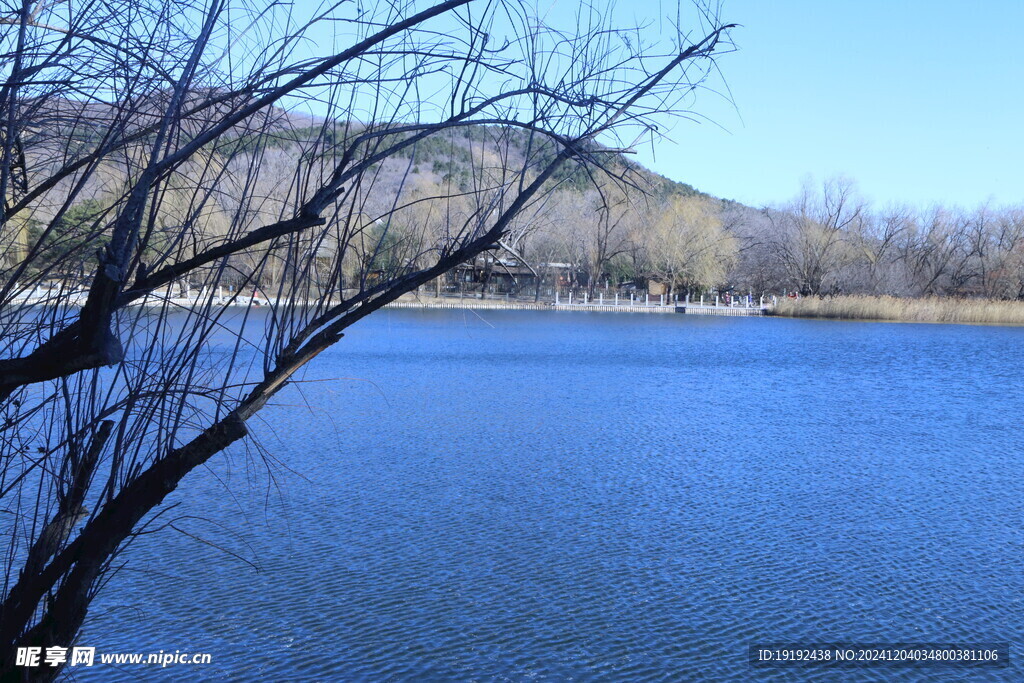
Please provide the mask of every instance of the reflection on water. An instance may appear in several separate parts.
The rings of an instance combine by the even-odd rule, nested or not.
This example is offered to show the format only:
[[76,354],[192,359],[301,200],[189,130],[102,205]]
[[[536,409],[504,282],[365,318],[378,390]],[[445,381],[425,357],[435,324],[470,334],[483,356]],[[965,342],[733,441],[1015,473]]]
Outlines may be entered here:
[[[1020,434],[1024,329],[576,313],[393,311],[367,318],[310,369],[304,385],[283,395],[255,428],[267,453],[237,451],[190,478],[165,519],[258,565],[259,573],[237,558],[170,530],[138,540],[81,639],[101,651],[197,651],[213,653],[214,665],[201,671],[132,669],[144,679],[200,678],[325,680],[743,678],[771,675],[746,665],[746,646],[753,641],[1022,641],[1024,483]],[[814,678],[809,672],[782,672],[777,680]],[[989,676],[1021,675],[1017,665]]]

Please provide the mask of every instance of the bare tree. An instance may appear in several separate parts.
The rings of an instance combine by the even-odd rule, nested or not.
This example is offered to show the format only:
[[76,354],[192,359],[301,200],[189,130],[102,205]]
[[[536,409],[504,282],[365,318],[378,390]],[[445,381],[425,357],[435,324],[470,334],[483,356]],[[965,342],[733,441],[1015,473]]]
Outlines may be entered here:
[[974,251],[967,232],[968,221],[961,212],[935,206],[916,222],[914,230],[906,235],[899,247],[900,257],[907,267],[917,295],[959,294],[967,283],[976,276],[971,262]]
[[1015,299],[1024,298],[1024,211],[1017,208],[1004,210],[998,217],[994,238],[996,256],[988,270],[990,275],[987,295],[1000,298]]
[[854,225],[849,238],[854,250],[855,272],[845,290],[851,292],[892,295],[900,295],[906,293],[907,284],[903,275],[904,271],[898,257],[898,246],[907,233],[913,230],[915,218],[911,210],[901,206],[895,206],[878,214],[866,214]]
[[587,222],[581,245],[583,250],[582,261],[586,268],[588,293],[592,297],[599,282],[607,275],[613,260],[627,252],[629,248],[632,224],[638,217],[639,208],[637,204],[646,200],[643,193],[613,177],[603,177],[588,198],[597,219]]
[[717,203],[704,197],[672,197],[658,210],[646,235],[646,248],[650,277],[668,285],[670,298],[680,286],[688,290],[708,288],[724,282],[737,257],[737,240],[724,229]]
[[[53,678],[58,668],[15,669],[16,647],[70,645],[130,538],[159,516],[162,502],[190,472],[248,434],[246,423],[311,360],[340,339],[349,325],[502,241],[516,217],[538,200],[565,161],[598,168],[604,161],[592,144],[648,131],[705,77],[729,27],[701,7],[698,39],[680,31],[666,50],[647,43],[642,32],[614,31],[593,11],[583,15],[572,32],[546,28],[518,2],[452,0],[431,4],[325,5],[304,16],[297,5],[214,2],[26,2],[0,16],[4,59],[0,92],[0,245],[4,249],[0,299],[0,422],[0,474],[5,574],[0,612],[0,677]],[[420,149],[455,130],[470,142],[459,181],[410,192],[406,184]],[[208,339],[224,330],[232,305],[269,303],[269,316],[243,315],[236,353],[221,359],[205,352]],[[425,206],[458,218],[426,231],[401,217]]]
[[736,239],[737,257],[733,271],[727,276],[730,282],[743,288],[763,294],[774,291],[780,291],[788,285],[788,275],[776,253],[779,236],[773,232],[778,224],[769,208],[758,211],[735,202],[724,202],[721,213],[724,230]]
[[548,281],[556,291],[563,285],[568,285],[574,271],[581,265],[579,260],[583,253],[582,244],[587,222],[594,219],[581,211],[581,196],[576,193],[561,192],[548,194],[532,215],[530,241],[523,249],[537,274],[534,293],[535,300],[539,300],[542,284]]
[[767,214],[774,224],[776,239],[773,246],[789,275],[791,285],[804,295],[819,295],[836,289],[834,276],[849,257],[847,236],[851,228],[863,217],[864,205],[855,195],[852,183],[844,179],[825,181],[820,194],[815,193],[809,186],[805,186],[797,200],[781,212],[771,212]]
[[1024,245],[1024,227],[1019,209],[1008,209],[997,210],[984,204],[967,217],[965,228],[970,269],[964,269],[975,277],[975,285],[968,290],[989,298],[1019,298],[1021,290],[1020,275],[1021,252]]

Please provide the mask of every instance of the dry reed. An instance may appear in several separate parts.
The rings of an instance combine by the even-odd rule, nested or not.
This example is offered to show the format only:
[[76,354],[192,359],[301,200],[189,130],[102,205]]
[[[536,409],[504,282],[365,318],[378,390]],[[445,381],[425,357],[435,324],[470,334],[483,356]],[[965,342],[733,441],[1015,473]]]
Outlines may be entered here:
[[805,297],[798,299],[780,299],[772,312],[773,315],[790,317],[915,322],[1024,325],[1024,302],[975,299],[941,298],[900,298],[888,296],[840,296],[831,298]]

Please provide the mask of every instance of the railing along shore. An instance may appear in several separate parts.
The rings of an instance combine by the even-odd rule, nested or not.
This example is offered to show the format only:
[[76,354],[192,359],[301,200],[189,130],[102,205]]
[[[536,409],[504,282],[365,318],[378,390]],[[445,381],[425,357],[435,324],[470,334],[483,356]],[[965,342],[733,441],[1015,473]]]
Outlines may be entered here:
[[741,316],[763,316],[770,306],[766,304],[747,305],[738,301],[728,304],[720,303],[716,304],[684,301],[667,301],[662,298],[656,300],[615,298],[593,300],[556,297],[555,301],[532,301],[509,298],[480,298],[476,296],[419,296],[405,298],[387,305],[390,308],[539,310],[641,313],[678,313],[694,315]]
[[[555,296],[553,300],[519,299],[498,295],[482,298],[477,294],[457,296],[425,296],[421,294],[409,294],[385,307],[389,308],[526,310],[582,311],[636,313],[680,313],[690,315],[742,316],[761,316],[771,309],[769,304],[735,300],[728,304],[718,301],[710,302],[669,299],[663,296],[654,299],[648,296],[627,298],[617,296],[605,298],[602,294],[595,300],[587,297]],[[130,306],[161,307],[168,306],[185,309],[193,309],[205,306],[270,306],[278,303],[276,299],[250,295],[210,296],[202,292],[195,296],[182,296],[172,297],[160,294],[152,294],[133,302]],[[23,305],[84,305],[88,292],[68,292],[34,291],[14,297],[11,303]],[[291,305],[312,305],[316,302],[291,301]]]

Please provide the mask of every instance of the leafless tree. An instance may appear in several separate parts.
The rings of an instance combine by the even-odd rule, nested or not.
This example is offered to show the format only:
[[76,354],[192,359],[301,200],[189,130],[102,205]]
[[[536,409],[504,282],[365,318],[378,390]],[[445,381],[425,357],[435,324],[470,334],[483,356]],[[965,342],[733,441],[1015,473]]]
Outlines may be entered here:
[[1015,299],[1024,298],[1024,212],[1017,207],[1003,210],[998,217],[994,231],[995,256],[988,269],[990,285],[985,295],[998,298]]
[[1022,223],[1020,210],[1011,208],[997,209],[984,204],[966,217],[965,232],[969,255],[970,273],[975,277],[974,286],[968,289],[984,297],[1002,299],[1019,297],[1021,292],[1020,273],[1021,252],[1024,247],[1024,223]]
[[[0,17],[0,170],[2,274],[0,281],[0,492],[5,570],[0,617],[0,677],[52,679],[58,668],[15,669],[16,647],[70,645],[130,539],[159,516],[162,503],[189,473],[248,434],[246,423],[311,360],[341,339],[346,327],[501,241],[515,219],[541,197],[565,161],[600,168],[603,157],[592,150],[626,144],[687,103],[682,98],[704,79],[730,28],[701,6],[694,34],[679,31],[668,46],[651,45],[646,32],[615,30],[590,10],[568,31],[544,26],[515,0],[323,5],[305,15],[299,5],[266,2],[131,0],[53,3],[27,0],[5,6]],[[405,187],[419,150],[438,137],[455,135],[471,140],[461,185],[418,194]],[[439,212],[458,201],[442,228],[419,232],[402,216],[426,205]],[[224,359],[206,353],[208,339],[230,327],[237,336],[237,351]],[[257,301],[271,306],[265,317],[246,313]]]
[[727,277],[732,284],[762,294],[782,291],[789,283],[788,275],[775,249],[780,237],[773,232],[779,223],[773,219],[772,211],[766,208],[760,211],[735,202],[725,202],[721,213],[724,230],[735,237],[737,250],[735,266]]
[[962,289],[975,275],[972,264],[973,249],[967,231],[968,221],[961,211],[935,206],[916,221],[914,230],[906,235],[899,243],[900,259],[905,263],[914,286],[916,295],[962,294]]
[[642,193],[629,185],[616,182],[614,178],[603,178],[587,198],[596,219],[588,222],[580,244],[583,250],[581,261],[587,272],[587,291],[592,298],[597,286],[607,274],[613,260],[628,252],[633,225],[639,218],[647,199]]
[[905,272],[899,259],[897,248],[903,238],[914,229],[915,217],[909,208],[902,206],[894,206],[877,214],[865,214],[853,227],[849,239],[853,249],[851,274],[843,289],[849,293],[876,294],[899,296],[908,293]]
[[790,206],[781,211],[765,214],[773,221],[774,247],[789,276],[791,284],[803,295],[817,295],[836,290],[834,277],[849,256],[847,237],[855,224],[861,219],[864,212],[864,204],[855,194],[852,183],[844,179],[835,179],[824,182],[820,194],[805,185],[800,195]]
[[645,246],[648,277],[668,285],[668,295],[672,297],[680,286],[688,290],[702,290],[723,284],[736,259],[737,250],[736,239],[724,229],[721,218],[719,203],[703,197],[673,197],[658,208],[651,222],[651,228],[645,232]]

